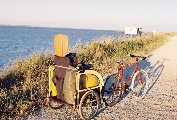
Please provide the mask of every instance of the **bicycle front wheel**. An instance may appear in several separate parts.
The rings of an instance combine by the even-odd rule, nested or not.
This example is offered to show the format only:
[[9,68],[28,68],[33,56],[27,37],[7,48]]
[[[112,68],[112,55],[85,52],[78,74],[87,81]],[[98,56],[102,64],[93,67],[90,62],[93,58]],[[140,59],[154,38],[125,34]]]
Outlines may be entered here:
[[121,84],[120,79],[115,79],[117,78],[116,75],[111,75],[113,76],[108,77],[105,82],[104,87],[104,100],[106,104],[106,105],[111,107],[115,105],[115,104],[119,102],[121,95]]
[[147,88],[147,86],[148,74],[143,70],[139,70],[141,71],[138,71],[134,74],[130,87],[133,93],[133,95],[140,97],[144,97],[146,94],[148,86]]

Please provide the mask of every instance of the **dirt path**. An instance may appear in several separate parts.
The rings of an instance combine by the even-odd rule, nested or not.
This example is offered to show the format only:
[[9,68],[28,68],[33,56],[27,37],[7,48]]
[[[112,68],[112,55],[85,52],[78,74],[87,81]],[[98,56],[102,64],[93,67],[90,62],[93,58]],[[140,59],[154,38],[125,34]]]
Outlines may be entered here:
[[[173,37],[170,41],[160,48],[156,50],[150,54],[149,55],[146,62],[141,63],[141,65],[145,68],[154,84],[151,86],[146,96],[142,99],[137,99],[136,97],[132,97],[130,96],[126,97],[113,107],[109,107],[105,109],[103,108],[100,112],[96,117],[95,119],[102,120],[114,119],[119,120],[132,120],[136,119],[140,120],[149,119],[153,119],[151,120],[158,119],[177,120],[177,37]],[[46,111],[48,110],[43,110],[38,116],[34,117],[31,117],[28,119],[71,119],[74,117],[65,116],[66,118],[62,118],[60,117],[64,115],[60,115],[57,113],[50,113]]]

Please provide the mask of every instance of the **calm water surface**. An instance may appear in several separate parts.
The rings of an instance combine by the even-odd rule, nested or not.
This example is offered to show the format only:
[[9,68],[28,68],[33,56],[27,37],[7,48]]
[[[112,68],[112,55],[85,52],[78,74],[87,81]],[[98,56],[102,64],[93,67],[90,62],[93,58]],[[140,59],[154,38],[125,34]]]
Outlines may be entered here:
[[34,52],[52,51],[53,49],[53,39],[54,35],[59,33],[63,34],[67,34],[69,37],[69,46],[74,46],[78,40],[80,40],[82,44],[88,43],[89,42],[93,39],[98,38],[102,36],[109,36],[117,38],[119,38],[123,36],[122,32],[115,31],[99,30],[91,30],[77,29],[73,29],[53,28],[47,28],[33,27],[13,26],[0,26],[0,68],[1,68],[6,65],[7,65],[13,60],[17,58],[23,58]]

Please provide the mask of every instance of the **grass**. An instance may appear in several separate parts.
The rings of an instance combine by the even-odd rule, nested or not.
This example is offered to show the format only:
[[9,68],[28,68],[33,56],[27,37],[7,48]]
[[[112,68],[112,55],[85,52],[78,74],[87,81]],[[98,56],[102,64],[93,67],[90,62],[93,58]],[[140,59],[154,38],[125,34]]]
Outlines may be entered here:
[[[18,117],[27,115],[32,114],[43,107],[43,101],[47,94],[48,88],[48,70],[49,66],[53,64],[53,55],[49,54],[32,54],[26,59],[20,59],[13,62],[12,66],[6,70],[0,72],[0,118],[6,117],[6,118],[15,116]],[[101,38],[90,43],[85,45],[79,45],[75,50],[79,58],[79,61],[84,61],[88,63],[92,63],[95,69],[100,72],[103,76],[107,73],[111,73],[114,66],[115,61],[123,59],[127,61],[132,61],[128,56],[130,54],[134,54],[145,55],[151,52],[161,46],[166,42],[168,38],[176,34],[174,33],[164,33],[157,36],[147,35],[141,37],[135,38],[128,38],[124,40],[120,41],[115,39],[105,38]]]
[[52,63],[52,59],[51,55],[36,55],[34,54],[30,56],[29,55],[28,59],[22,60],[17,60],[13,63],[11,68],[2,72],[0,75],[0,104],[0,116],[3,116],[1,112],[6,113],[10,116],[16,115],[20,116],[21,115],[33,113],[36,109],[39,109],[42,105],[44,95],[45,96],[48,89],[47,82],[44,81],[48,80],[48,67],[53,64]]

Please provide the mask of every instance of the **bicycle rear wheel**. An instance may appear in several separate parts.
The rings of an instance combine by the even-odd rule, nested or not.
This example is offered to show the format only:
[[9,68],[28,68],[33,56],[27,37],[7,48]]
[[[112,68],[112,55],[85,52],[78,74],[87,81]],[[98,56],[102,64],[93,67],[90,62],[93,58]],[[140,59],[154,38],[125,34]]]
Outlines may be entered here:
[[137,96],[138,97],[144,97],[146,94],[148,86],[147,88],[147,86],[148,74],[143,70],[139,71],[138,71],[134,74],[130,87],[132,91],[133,95]]
[[108,77],[105,82],[104,87],[104,100],[106,104],[106,105],[111,107],[115,105],[115,104],[119,102],[121,95],[121,84],[120,79],[115,79],[116,77],[116,75],[111,75],[113,76]]

